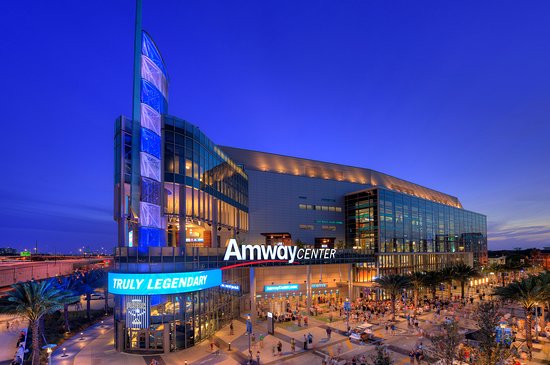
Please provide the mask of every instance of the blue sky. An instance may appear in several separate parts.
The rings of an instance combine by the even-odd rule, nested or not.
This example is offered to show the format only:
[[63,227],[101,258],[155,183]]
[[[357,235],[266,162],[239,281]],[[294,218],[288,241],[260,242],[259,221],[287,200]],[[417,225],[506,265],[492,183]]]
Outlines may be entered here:
[[[550,102],[550,2],[480,1],[449,2],[433,1],[144,1],[144,28],[152,35],[163,54],[170,74],[170,113],[200,126],[216,143],[371,168],[459,197],[465,208],[488,215],[490,248],[550,246]],[[134,2],[128,0],[84,2],[5,1],[0,3],[0,29],[2,33],[2,129],[2,178],[0,182],[0,246],[31,247],[36,239],[44,250],[71,251],[83,245],[111,247],[116,244],[116,227],[112,217],[113,195],[113,134],[115,117],[131,113]]]

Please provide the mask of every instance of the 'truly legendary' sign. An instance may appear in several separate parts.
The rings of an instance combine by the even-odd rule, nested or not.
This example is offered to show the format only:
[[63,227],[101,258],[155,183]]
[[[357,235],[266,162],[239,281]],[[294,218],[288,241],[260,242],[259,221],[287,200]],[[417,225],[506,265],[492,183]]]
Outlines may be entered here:
[[109,272],[108,277],[109,292],[113,294],[128,295],[148,295],[181,293],[201,290],[213,287],[218,286],[222,283],[222,276],[220,268],[214,270],[210,270],[195,272],[164,273],[121,273]]
[[238,246],[236,239],[230,239],[224,257],[224,262],[232,259],[240,261],[251,261],[255,260],[262,261],[270,260],[285,261],[289,263],[293,263],[297,261],[319,259],[335,259],[336,249],[322,248],[300,248],[296,246],[292,246],[244,245]]

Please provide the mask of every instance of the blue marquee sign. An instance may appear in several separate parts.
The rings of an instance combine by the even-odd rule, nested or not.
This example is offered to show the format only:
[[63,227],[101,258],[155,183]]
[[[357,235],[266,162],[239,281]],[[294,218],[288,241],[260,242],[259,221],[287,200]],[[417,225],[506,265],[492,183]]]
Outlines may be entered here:
[[314,289],[323,288],[327,288],[328,286],[328,284],[326,283],[313,283],[312,285],[311,283],[311,288]]
[[284,284],[282,285],[276,285],[264,286],[264,292],[271,292],[290,291],[294,291],[299,290],[299,284]]
[[110,293],[121,295],[147,295],[170,294],[182,293],[201,290],[218,286],[222,283],[222,274],[220,269],[195,272],[163,273],[121,273],[109,272],[108,277],[108,289]]
[[237,284],[223,283],[219,286],[223,289],[225,289],[235,291],[240,291],[240,285]]

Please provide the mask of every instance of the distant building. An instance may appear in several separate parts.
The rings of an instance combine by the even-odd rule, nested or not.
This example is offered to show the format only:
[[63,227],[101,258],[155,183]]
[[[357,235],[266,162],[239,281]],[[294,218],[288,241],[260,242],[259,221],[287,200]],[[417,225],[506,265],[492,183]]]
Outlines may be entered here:
[[18,251],[16,249],[8,247],[4,248],[0,248],[0,256],[8,256],[17,255],[18,253]]
[[490,253],[488,259],[488,264],[489,266],[494,265],[504,265],[506,262],[506,255],[493,256],[492,257]]
[[542,250],[534,249],[531,253],[531,264],[534,266],[539,266],[547,270],[550,270],[550,247],[546,247]]

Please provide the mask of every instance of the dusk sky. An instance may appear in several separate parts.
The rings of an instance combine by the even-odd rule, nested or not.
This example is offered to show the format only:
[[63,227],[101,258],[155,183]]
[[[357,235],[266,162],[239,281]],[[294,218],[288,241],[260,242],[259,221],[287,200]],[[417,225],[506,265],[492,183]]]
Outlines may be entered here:
[[[488,215],[489,249],[550,246],[550,1],[274,1],[144,0],[143,25],[155,40],[164,57],[170,78],[169,113],[198,125],[217,144],[365,167],[383,172],[459,197],[465,209]],[[1,63],[3,86],[1,92],[2,127],[0,197],[0,247],[32,248],[36,239],[42,251],[75,252],[83,245],[109,249],[116,245],[116,225],[113,219],[113,153],[114,121],[120,114],[131,116],[134,17],[135,5],[131,0],[112,1],[0,1]]]

